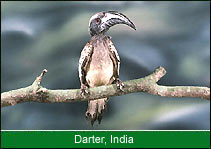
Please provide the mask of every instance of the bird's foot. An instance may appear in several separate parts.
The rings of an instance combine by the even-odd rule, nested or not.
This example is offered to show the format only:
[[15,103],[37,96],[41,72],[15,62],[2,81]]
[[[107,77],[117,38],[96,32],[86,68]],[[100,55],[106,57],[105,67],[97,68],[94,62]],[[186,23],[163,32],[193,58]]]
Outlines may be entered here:
[[88,91],[88,87],[86,85],[82,84],[80,90],[80,94],[83,96],[87,95],[89,92]]
[[118,77],[116,81],[117,88],[121,90],[121,91],[125,91],[122,89],[124,88],[124,84]]

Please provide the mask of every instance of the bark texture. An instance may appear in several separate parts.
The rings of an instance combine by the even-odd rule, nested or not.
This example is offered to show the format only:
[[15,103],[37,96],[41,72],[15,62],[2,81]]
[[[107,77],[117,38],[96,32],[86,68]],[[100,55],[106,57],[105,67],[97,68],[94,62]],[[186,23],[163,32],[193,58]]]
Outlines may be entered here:
[[160,66],[151,74],[143,78],[131,80],[123,82],[124,86],[123,91],[119,90],[115,84],[111,85],[101,86],[93,88],[89,88],[88,91],[89,91],[88,95],[82,96],[80,93],[80,89],[60,90],[52,90],[44,88],[40,85],[42,78],[47,71],[46,69],[43,70],[40,76],[37,77],[33,84],[27,87],[9,91],[7,92],[1,93],[1,107],[12,106],[19,103],[28,102],[38,102],[47,103],[70,102],[77,102],[88,101],[88,99],[98,99],[113,96],[118,96],[131,93],[138,92],[146,92],[153,95],[172,97],[193,97],[205,99],[210,100],[210,88],[206,87],[190,86],[168,86],[158,85],[157,82],[166,74],[166,70]]

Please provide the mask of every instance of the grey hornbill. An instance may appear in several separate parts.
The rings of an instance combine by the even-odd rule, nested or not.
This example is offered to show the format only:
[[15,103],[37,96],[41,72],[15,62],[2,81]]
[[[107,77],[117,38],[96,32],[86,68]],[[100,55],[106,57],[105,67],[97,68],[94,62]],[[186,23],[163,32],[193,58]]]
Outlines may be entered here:
[[[118,88],[122,91],[124,85],[120,79],[119,80],[119,75],[120,59],[116,50],[112,42],[110,37],[105,35],[105,34],[111,26],[118,24],[125,24],[136,30],[135,26],[126,16],[121,13],[114,11],[107,11],[105,12],[100,12],[92,16],[89,22],[89,32],[91,36],[91,40],[87,43],[81,53],[81,56],[79,60],[79,75],[81,86],[81,94],[84,95],[88,93],[87,88],[92,88],[98,86],[111,84],[116,83]],[[108,102],[108,98],[101,98],[103,99],[91,100],[88,101],[88,108],[86,112],[86,118],[91,120],[92,126],[97,119],[100,125],[100,123],[104,112],[106,108],[106,103]]]

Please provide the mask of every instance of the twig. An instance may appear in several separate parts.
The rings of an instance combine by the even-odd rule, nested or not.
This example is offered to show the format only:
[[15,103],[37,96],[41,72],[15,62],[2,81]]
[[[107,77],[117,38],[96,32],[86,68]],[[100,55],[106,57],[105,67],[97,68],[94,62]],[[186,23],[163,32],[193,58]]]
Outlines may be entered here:
[[14,105],[20,103],[33,101],[34,102],[50,103],[63,102],[79,102],[86,101],[89,99],[97,99],[105,97],[116,96],[137,92],[146,92],[153,95],[173,97],[195,97],[210,100],[210,88],[206,87],[188,86],[166,86],[158,85],[157,82],[166,74],[166,70],[160,66],[151,74],[143,78],[133,80],[125,81],[123,91],[118,89],[115,84],[97,87],[88,89],[89,94],[85,96],[80,95],[80,89],[62,90],[52,90],[44,88],[40,85],[42,78],[47,71],[46,69],[43,70],[39,77],[37,77],[33,84],[25,88],[21,88],[16,90],[12,90],[1,94],[1,107],[9,106]]

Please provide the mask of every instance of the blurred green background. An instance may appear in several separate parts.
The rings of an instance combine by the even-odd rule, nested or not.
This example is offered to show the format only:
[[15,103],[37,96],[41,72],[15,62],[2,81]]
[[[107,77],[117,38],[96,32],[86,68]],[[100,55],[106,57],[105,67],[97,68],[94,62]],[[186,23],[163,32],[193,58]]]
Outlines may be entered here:
[[[88,32],[88,23],[91,16],[100,11],[114,10],[124,13],[136,26],[137,30],[135,31],[125,25],[117,25],[113,27],[108,31],[107,35],[112,36],[112,40],[121,58],[120,78],[124,81],[143,77],[149,74],[156,68],[161,65],[167,70],[167,74],[159,81],[159,84],[172,86],[181,85],[206,86],[210,88],[210,2],[126,2],[55,2],[37,2],[1,2],[1,92],[3,92],[29,86],[45,67],[48,71],[41,84],[45,87],[51,89],[66,89],[79,88],[80,86],[78,75],[78,62],[81,50],[90,39]],[[167,129],[210,129],[210,101],[197,98],[177,98],[159,97],[144,93],[135,93],[117,97],[111,97],[108,105],[108,109],[104,116],[101,125],[97,124],[92,128],[89,122],[85,121],[85,113],[87,106],[87,102],[45,104],[47,103],[25,103],[1,109],[1,129],[92,129],[142,129],[158,130]]]

